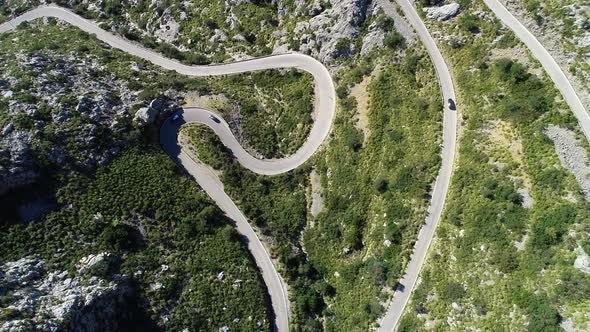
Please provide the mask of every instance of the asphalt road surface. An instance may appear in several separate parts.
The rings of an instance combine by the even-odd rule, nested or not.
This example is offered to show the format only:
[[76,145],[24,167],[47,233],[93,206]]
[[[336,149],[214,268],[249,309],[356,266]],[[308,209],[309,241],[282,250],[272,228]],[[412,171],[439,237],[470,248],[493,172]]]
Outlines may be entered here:
[[385,314],[379,323],[378,332],[389,332],[395,329],[414,288],[424,262],[437,225],[440,219],[443,209],[452,174],[456,145],[456,134],[457,112],[448,108],[448,99],[456,100],[452,78],[441,52],[422,21],[412,3],[408,0],[396,0],[410,24],[414,27],[418,36],[428,52],[437,74],[444,104],[442,163],[433,189],[431,203],[425,223],[420,231],[412,254],[404,275],[400,281],[400,285],[396,290]]
[[189,66],[167,58],[155,52],[103,30],[94,22],[83,18],[66,9],[55,6],[41,6],[0,25],[0,33],[14,30],[20,23],[43,17],[54,17],[67,22],[94,36],[113,47],[144,59],[156,65],[190,76],[206,76],[234,74],[267,69],[294,68],[311,73],[315,81],[314,123],[306,141],[297,152],[286,158],[274,160],[260,160],[250,156],[239,144],[223,119],[219,124],[209,119],[210,111],[194,108],[184,110],[176,123],[166,122],[161,131],[161,141],[163,148],[193,176],[199,184],[226,214],[236,222],[237,229],[247,240],[248,246],[261,272],[270,296],[275,316],[275,326],[280,331],[289,331],[289,303],[286,285],[276,270],[267,252],[243,214],[223,190],[223,185],[209,167],[193,160],[181,150],[176,141],[178,126],[184,123],[199,122],[209,125],[232,151],[243,166],[259,174],[271,175],[283,173],[298,167],[311,157],[329,134],[335,111],[335,92],[333,82],[328,71],[320,62],[309,56],[294,53],[270,56],[220,65],[202,66]]
[[542,65],[546,72],[553,81],[567,103],[576,117],[586,138],[590,141],[590,117],[567,77],[551,55],[528,29],[509,12],[502,3],[496,0],[484,0],[484,2],[505,25],[510,28],[521,41],[528,47],[532,54]]

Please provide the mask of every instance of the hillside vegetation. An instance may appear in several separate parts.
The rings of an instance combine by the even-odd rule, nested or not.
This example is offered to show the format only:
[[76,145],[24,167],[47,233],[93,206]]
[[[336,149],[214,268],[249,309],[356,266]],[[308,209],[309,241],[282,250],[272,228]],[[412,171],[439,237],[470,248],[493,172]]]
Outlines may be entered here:
[[[37,256],[48,261],[47,272],[66,270],[73,275],[80,258],[106,251],[116,255],[116,264],[106,272],[107,279],[114,274],[126,274],[138,288],[136,301],[157,329],[182,330],[218,330],[226,325],[232,330],[255,331],[270,329],[271,313],[267,306],[267,296],[255,265],[232,225],[198,188],[192,179],[185,176],[159,148],[143,142],[154,138],[153,128],[139,128],[132,120],[133,113],[156,98],[180,102],[188,92],[201,95],[225,94],[229,112],[241,111],[241,129],[254,148],[272,156],[294,152],[309,130],[313,99],[312,76],[295,71],[268,71],[206,79],[187,77],[164,71],[146,62],[109,47],[88,34],[50,18],[46,25],[38,21],[23,25],[15,32],[0,35],[0,69],[3,75],[0,98],[0,128],[12,124],[14,132],[30,132],[33,138],[29,152],[34,157],[32,169],[39,170],[41,175],[35,185],[2,196],[3,213],[2,217],[0,262],[15,261],[26,256]],[[126,141],[107,158],[86,169],[71,161],[83,157],[89,143],[79,144],[87,123],[101,128],[94,140],[110,147],[112,142]],[[101,107],[116,105],[121,112],[121,132],[117,135],[108,134],[109,122],[99,106],[96,117],[85,114],[78,108],[82,96],[100,101],[103,94],[109,96]],[[54,211],[35,217],[29,225],[19,224],[18,207],[25,206],[38,195],[55,202]],[[58,147],[69,156],[57,163],[43,157]],[[7,318],[31,319],[30,313],[9,311],[2,313],[1,319]],[[14,300],[9,290],[2,290],[0,308]],[[9,169],[12,161],[3,154],[0,162]],[[60,88],[50,94],[47,84],[60,83]],[[71,115],[66,120],[58,116],[64,113]],[[64,72],[63,67],[77,69]]]
[[[429,201],[429,190],[440,164],[440,135],[442,110],[433,69],[424,51],[416,47],[390,58],[375,52],[374,58],[351,70],[348,66],[338,76],[339,111],[334,124],[333,135],[325,147],[304,167],[283,175],[268,177],[256,175],[240,167],[209,129],[201,125],[192,125],[184,129],[190,138],[195,157],[221,171],[221,179],[228,193],[256,226],[272,245],[272,254],[278,258],[291,289],[294,312],[292,323],[295,330],[314,330],[322,328],[329,331],[360,331],[369,329],[384,310],[380,303],[389,297],[387,289],[395,286],[407,262],[418,231],[423,222]],[[315,218],[307,213],[309,173],[313,167],[320,174],[325,200],[325,209]],[[365,76],[374,76],[369,86],[369,109],[358,109],[356,99],[349,95],[349,89],[362,81]],[[368,115],[367,137],[357,122],[359,111]],[[403,48],[403,43],[396,43],[393,48]]]
[[431,329],[463,331],[473,329],[523,331],[557,331],[566,326],[581,331],[588,330],[587,308],[590,291],[590,276],[575,268],[574,261],[581,249],[588,251],[590,224],[589,202],[584,198],[576,181],[560,164],[552,142],[543,131],[551,123],[579,132],[577,121],[538,65],[527,57],[515,57],[523,47],[479,2],[473,2],[455,22],[434,25],[430,27],[465,43],[445,48],[453,66],[460,95],[463,131],[460,142],[459,155],[445,210],[418,287],[399,327],[399,331],[418,331]]
[[[116,261],[105,274],[121,273],[132,278],[138,289],[136,300],[158,328],[170,330],[217,330],[226,325],[233,330],[254,331],[270,329],[269,311],[265,305],[265,289],[254,263],[231,223],[197,186],[156,146],[140,145],[129,149],[107,166],[101,166],[93,176],[75,176],[58,192],[57,199],[61,208],[48,214],[40,221],[24,226],[14,226],[0,231],[0,261],[9,261],[32,255],[48,260],[50,270],[76,271],[76,263],[83,257],[105,251],[115,254]],[[11,293],[3,291],[0,305],[11,302]],[[14,311],[25,320],[30,313]]]

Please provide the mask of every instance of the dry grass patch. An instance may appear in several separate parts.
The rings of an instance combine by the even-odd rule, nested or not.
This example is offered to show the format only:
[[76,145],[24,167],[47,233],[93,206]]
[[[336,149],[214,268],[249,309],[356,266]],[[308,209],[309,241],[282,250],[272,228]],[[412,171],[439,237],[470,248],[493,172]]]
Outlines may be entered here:
[[371,82],[373,78],[373,73],[372,75],[366,76],[361,83],[355,85],[351,90],[350,95],[356,99],[357,103],[357,112],[355,116],[355,127],[359,130],[363,131],[365,138],[369,137],[370,132],[368,115],[369,111],[369,97],[368,87]]

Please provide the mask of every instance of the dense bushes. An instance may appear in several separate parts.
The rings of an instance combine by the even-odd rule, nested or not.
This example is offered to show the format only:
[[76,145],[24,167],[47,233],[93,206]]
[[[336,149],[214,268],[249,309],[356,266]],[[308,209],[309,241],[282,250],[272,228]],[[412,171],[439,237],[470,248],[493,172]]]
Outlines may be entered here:
[[[314,226],[305,230],[304,240],[309,259],[305,257],[298,242],[302,227],[309,224],[306,208],[307,167],[283,175],[270,177],[258,176],[239,167],[235,161],[222,166],[221,178],[226,190],[254,224],[271,237],[275,253],[286,270],[285,274],[294,294],[295,299],[293,324],[295,331],[316,328],[321,318],[328,318],[328,329],[343,330],[369,327],[380,314],[382,309],[376,297],[380,297],[383,286],[395,286],[410,252],[417,232],[424,219],[423,208],[428,204],[427,193],[437,171],[439,160],[437,144],[441,106],[437,95],[438,87],[431,83],[434,73],[428,69],[427,58],[416,56],[414,60],[401,65],[387,65],[371,86],[370,136],[366,137],[352,122],[357,107],[355,98],[342,99],[343,113],[335,120],[334,135],[328,149],[315,159],[316,169],[322,176],[326,210],[313,220]],[[200,135],[201,139],[191,142],[197,151],[203,147],[212,148],[216,137]],[[361,260],[357,254],[366,251],[368,247],[372,248],[367,260]],[[326,187],[328,168],[331,173],[331,186]],[[428,84],[425,90],[415,88],[418,84]],[[383,215],[376,221],[372,218],[374,214]],[[389,244],[384,246],[384,235]],[[325,302],[333,304],[330,309]]]
[[182,128],[181,135],[185,135],[188,137],[190,144],[189,148],[194,150],[197,158],[204,163],[218,170],[223,168],[232,162],[231,153],[214,132],[203,124],[190,124]]
[[553,107],[554,91],[548,88],[540,79],[533,75],[531,75],[523,65],[506,58],[503,58],[496,61],[494,67],[494,71],[501,81],[508,83],[507,90],[509,93],[502,97],[501,104],[504,116],[510,119],[527,122],[531,121],[539,115],[548,111]]
[[[123,273],[133,278],[139,286],[138,302],[153,320],[170,330],[215,330],[227,325],[233,330],[270,330],[268,311],[265,305],[265,292],[256,268],[247,251],[245,244],[240,242],[229,221],[196,186],[193,180],[181,174],[178,167],[158,147],[143,145],[128,150],[106,167],[101,167],[93,177],[77,176],[57,193],[61,208],[27,227],[15,226],[0,231],[0,260],[5,262],[15,260],[26,255],[39,255],[50,262],[52,269],[68,269],[75,274],[77,261],[86,255],[106,251],[114,253],[120,260],[120,266],[113,273]],[[222,270],[225,276],[221,282],[215,278]],[[167,323],[160,319],[164,314],[169,317]],[[154,289],[154,284],[164,285],[159,289]]]
[[292,299],[295,303],[291,323],[295,330],[303,330],[316,327],[321,324],[317,319],[321,316],[326,307],[323,297],[333,294],[331,286],[325,283],[303,253],[298,240],[302,229],[306,222],[306,200],[304,186],[307,181],[305,176],[307,169],[301,169],[282,175],[270,177],[257,175],[241,167],[226,148],[218,148],[219,140],[210,129],[202,125],[192,125],[182,130],[191,138],[189,148],[195,149],[200,159],[205,156],[204,162],[218,168],[222,172],[220,178],[224,184],[224,189],[237,203],[253,225],[257,226],[263,234],[270,236],[273,256],[277,256],[285,270],[283,274],[291,287]]
[[570,225],[576,221],[576,210],[574,206],[567,204],[561,204],[553,208],[545,210],[543,214],[539,215],[535,221],[532,231],[533,235],[531,244],[534,250],[538,250],[542,252],[550,248],[551,246],[559,244],[562,240],[562,238]]
[[[321,178],[325,208],[304,232],[306,249],[312,262],[337,292],[327,300],[331,305],[327,323],[327,331],[368,330],[383,311],[379,301],[385,298],[383,287],[395,287],[406,263],[418,230],[424,219],[423,209],[427,204],[429,186],[439,166],[438,145],[441,108],[436,81],[427,58],[408,50],[403,58],[384,64],[369,86],[369,110],[360,109],[356,99],[347,95],[346,86],[361,81],[350,70],[341,80],[337,93],[347,97],[340,100],[341,111],[335,120],[334,135],[325,151],[316,158],[315,167]],[[367,111],[368,123],[366,127],[357,122],[357,117]]]
[[405,39],[402,35],[395,31],[390,33],[385,37],[383,44],[384,42],[384,45],[392,49],[404,48],[405,46]]

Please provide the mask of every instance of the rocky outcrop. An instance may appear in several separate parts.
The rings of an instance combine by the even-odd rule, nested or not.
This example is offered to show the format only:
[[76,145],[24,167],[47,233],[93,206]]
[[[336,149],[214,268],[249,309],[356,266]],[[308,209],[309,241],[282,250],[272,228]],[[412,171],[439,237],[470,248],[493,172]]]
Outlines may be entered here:
[[[0,331],[57,331],[66,329],[72,331],[115,331],[119,329],[116,318],[124,308],[125,302],[132,292],[126,277],[119,275],[112,275],[109,281],[94,276],[86,277],[79,275],[72,276],[66,271],[58,271],[48,272],[44,270],[46,263],[37,257],[31,256],[12,262],[8,262],[0,267],[0,296],[4,299],[1,304]],[[80,263],[83,269],[88,270],[102,262],[108,255],[100,254],[95,257],[86,257]]]
[[33,141],[33,133],[22,130],[15,130],[11,123],[4,128],[0,142],[0,194],[11,188],[32,183],[40,173],[34,168],[33,159],[31,152],[31,144]]
[[145,125],[150,124],[154,122],[158,113],[158,111],[150,107],[144,107],[139,109],[136,113],[133,120],[142,125]]
[[[311,55],[324,62],[331,62],[336,58],[342,56],[348,56],[354,52],[354,45],[352,41],[359,36],[360,28],[366,17],[368,0],[331,0],[331,8],[322,11],[308,21],[299,22],[296,27],[294,32],[299,35],[300,51]],[[323,9],[320,6],[316,11]]]
[[157,117],[164,118],[173,113],[181,109],[181,108],[177,103],[161,98],[156,98],[151,101],[149,107],[144,107],[139,109],[136,113],[133,120],[141,126],[143,126],[154,123]]
[[580,144],[573,131],[553,125],[550,125],[543,131],[554,143],[555,148],[562,166],[572,173],[579,184],[583,193],[587,200],[590,200],[590,166],[589,168],[590,161],[587,152]]
[[385,37],[385,33],[377,27],[375,22],[370,25],[368,29],[369,31],[363,40],[360,53],[362,55],[369,53],[372,49],[377,48],[383,46],[383,42]]
[[163,11],[162,15],[158,18],[156,18],[152,24],[147,26],[148,31],[161,40],[170,43],[176,41],[179,31],[180,25],[174,18],[171,14],[172,12],[171,8],[168,8]]
[[[6,114],[8,118],[0,133],[0,194],[16,187],[34,183],[39,175],[38,168],[38,161],[47,161],[63,172],[74,168],[92,170],[97,166],[110,160],[127,142],[116,137],[128,137],[133,131],[127,120],[130,116],[127,107],[137,101],[137,95],[128,90],[126,82],[121,82],[109,74],[98,74],[102,69],[97,59],[78,57],[73,53],[69,56],[59,55],[50,50],[43,50],[42,53],[17,53],[5,59],[0,66],[0,75],[3,79],[0,85],[0,104],[7,105]],[[8,64],[15,64],[26,77],[36,77],[32,83],[23,82],[22,74],[16,75]]]
[[576,250],[577,256],[574,262],[574,268],[575,268],[585,273],[590,274],[590,257],[586,254],[582,248],[579,248]]
[[459,13],[460,5],[457,3],[452,3],[437,7],[426,7],[422,9],[426,13],[426,17],[430,19],[441,21],[449,20],[455,16]]
[[104,252],[94,255],[90,255],[82,258],[77,265],[78,272],[81,274],[88,272],[92,273],[98,270],[108,270],[109,266],[112,264],[115,259],[114,255],[108,252]]

